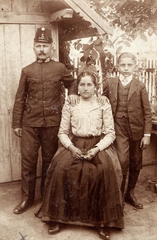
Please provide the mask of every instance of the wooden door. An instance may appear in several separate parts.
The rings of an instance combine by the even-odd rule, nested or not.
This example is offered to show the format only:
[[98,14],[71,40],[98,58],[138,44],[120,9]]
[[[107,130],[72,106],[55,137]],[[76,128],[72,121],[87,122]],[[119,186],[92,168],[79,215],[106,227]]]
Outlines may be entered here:
[[[15,96],[19,81],[22,67],[26,66],[35,60],[35,56],[33,50],[33,41],[35,32],[37,28],[43,26],[42,24],[33,24],[33,21],[32,24],[12,24],[8,23],[0,24],[0,89],[0,126],[1,130],[0,145],[0,183],[5,182],[17,180],[21,179],[21,162],[20,143],[20,139],[14,135],[12,128],[12,112],[14,101]],[[58,38],[57,25],[43,25],[52,29],[53,42],[54,52],[54,58],[58,60]],[[38,175],[40,175],[40,163],[38,166]]]

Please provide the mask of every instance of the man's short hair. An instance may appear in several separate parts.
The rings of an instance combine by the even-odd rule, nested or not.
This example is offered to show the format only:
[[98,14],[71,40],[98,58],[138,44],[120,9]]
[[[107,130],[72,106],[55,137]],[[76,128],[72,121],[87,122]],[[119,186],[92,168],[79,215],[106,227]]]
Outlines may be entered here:
[[136,56],[133,54],[129,52],[124,52],[120,54],[117,60],[117,64],[120,62],[121,58],[127,58],[125,57],[130,58],[135,62],[136,65],[136,63],[137,59],[136,61]]

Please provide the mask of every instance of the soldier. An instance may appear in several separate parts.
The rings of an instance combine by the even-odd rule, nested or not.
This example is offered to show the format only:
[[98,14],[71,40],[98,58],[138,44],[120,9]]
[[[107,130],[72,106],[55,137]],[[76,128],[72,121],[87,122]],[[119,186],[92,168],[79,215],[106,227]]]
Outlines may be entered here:
[[61,102],[62,85],[68,88],[68,92],[70,101],[75,101],[75,94],[77,94],[74,79],[67,69],[64,64],[55,61],[51,59],[52,43],[52,39],[51,30],[43,27],[37,29],[34,40],[34,47],[33,47],[36,57],[36,61],[22,69],[21,76],[15,99],[13,110],[13,122],[12,126],[17,137],[21,137],[21,152],[22,160],[21,158],[22,186],[22,201],[15,207],[14,212],[16,214],[20,214],[27,210],[33,203],[35,195],[36,177],[36,173],[38,157],[38,151],[41,146],[42,158],[42,172],[40,192],[43,196],[44,184],[47,170],[52,158],[57,150],[58,141],[57,137],[61,116],[62,100]]

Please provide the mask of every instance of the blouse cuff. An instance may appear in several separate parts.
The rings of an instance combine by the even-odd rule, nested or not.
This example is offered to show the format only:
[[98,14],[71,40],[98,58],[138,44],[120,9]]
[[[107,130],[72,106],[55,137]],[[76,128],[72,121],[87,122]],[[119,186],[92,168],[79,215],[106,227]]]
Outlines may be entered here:
[[61,134],[59,135],[59,139],[62,144],[65,148],[67,148],[72,144],[73,144],[69,138]]
[[94,146],[97,146],[99,149],[101,151],[105,149],[111,145],[114,141],[115,139],[114,135],[112,136],[105,136],[102,140],[101,138],[100,142],[99,142]]

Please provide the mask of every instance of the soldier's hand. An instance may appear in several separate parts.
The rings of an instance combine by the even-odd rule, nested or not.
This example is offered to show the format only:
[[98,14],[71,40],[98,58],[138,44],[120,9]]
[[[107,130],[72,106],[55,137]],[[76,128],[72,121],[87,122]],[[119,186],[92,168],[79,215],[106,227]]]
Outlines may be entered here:
[[71,105],[75,105],[79,103],[79,96],[77,95],[72,94],[74,95],[69,95],[67,101],[68,99],[68,101]]
[[15,135],[19,137],[23,136],[22,135],[22,128],[15,128],[14,131]]

